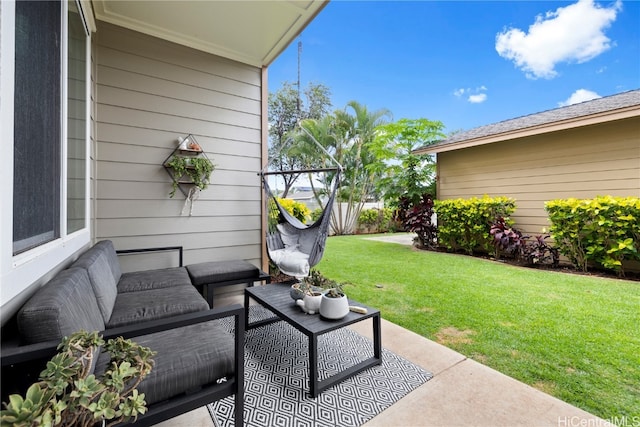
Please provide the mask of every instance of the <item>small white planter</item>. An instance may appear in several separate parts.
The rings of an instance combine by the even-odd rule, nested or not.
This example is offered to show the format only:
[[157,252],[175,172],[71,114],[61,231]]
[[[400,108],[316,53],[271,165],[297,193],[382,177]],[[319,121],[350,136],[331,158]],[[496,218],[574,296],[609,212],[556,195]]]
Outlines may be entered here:
[[320,308],[323,295],[319,294],[312,295],[305,295],[302,300],[296,300],[296,304],[302,308],[305,313],[310,314],[317,314]]
[[346,316],[349,312],[349,305],[348,300],[346,296],[338,297],[339,298],[328,297],[326,294],[322,294],[322,300],[320,306],[320,313],[322,317],[333,320],[337,320],[341,319]]

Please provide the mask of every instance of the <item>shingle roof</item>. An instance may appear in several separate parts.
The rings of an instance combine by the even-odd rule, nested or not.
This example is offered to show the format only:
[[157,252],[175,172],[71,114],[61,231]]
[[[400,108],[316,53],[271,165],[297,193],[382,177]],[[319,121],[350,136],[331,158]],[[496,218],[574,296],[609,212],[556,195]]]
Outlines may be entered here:
[[431,147],[446,145],[457,142],[515,131],[537,126],[549,124],[615,110],[640,105],[640,89],[613,95],[558,108],[482,126],[455,134],[447,139],[430,146]]

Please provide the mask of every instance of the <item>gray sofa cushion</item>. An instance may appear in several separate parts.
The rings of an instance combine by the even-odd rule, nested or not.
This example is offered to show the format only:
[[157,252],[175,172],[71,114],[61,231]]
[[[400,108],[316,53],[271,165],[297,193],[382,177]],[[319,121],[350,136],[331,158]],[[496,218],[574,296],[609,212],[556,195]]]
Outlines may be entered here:
[[191,281],[185,267],[175,267],[163,269],[125,273],[121,275],[120,280],[117,285],[117,289],[118,293],[134,292],[152,289],[160,289],[168,287],[187,285],[191,285]]
[[111,328],[174,316],[176,315],[210,309],[208,304],[192,285],[183,285],[168,288],[154,289],[136,292],[130,292],[119,294],[116,299],[111,317],[106,324],[107,328]]
[[249,262],[241,260],[232,260],[228,261],[207,262],[189,265],[186,267],[192,282],[194,286],[201,286],[207,284],[235,280],[257,278],[260,273],[259,269]]
[[[133,338],[132,340],[157,352],[154,358],[155,364],[149,375],[139,384],[138,389],[141,393],[145,393],[145,401],[149,405],[183,393],[196,390],[201,386],[211,383],[218,379],[234,375],[234,336],[222,329],[216,321],[211,321]],[[98,359],[96,374],[101,375],[108,364],[107,356],[104,352]]]
[[115,250],[111,241],[107,240],[97,243],[78,258],[72,267],[84,268],[88,273],[95,295],[97,303],[106,324],[111,317],[113,308],[117,295],[117,284],[122,274]]
[[33,343],[51,340],[59,340],[72,333],[82,329],[89,331],[103,331],[105,327],[86,269],[70,268],[61,272],[45,285],[22,307],[17,316],[18,328],[23,339],[28,343]]

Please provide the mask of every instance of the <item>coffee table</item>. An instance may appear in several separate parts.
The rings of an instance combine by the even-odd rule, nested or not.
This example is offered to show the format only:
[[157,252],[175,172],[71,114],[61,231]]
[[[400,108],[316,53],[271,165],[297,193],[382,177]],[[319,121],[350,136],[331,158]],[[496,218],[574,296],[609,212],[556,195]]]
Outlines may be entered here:
[[[281,320],[285,321],[308,337],[309,341],[309,373],[310,395],[315,398],[324,390],[371,367],[382,363],[380,316],[380,311],[349,299],[349,305],[367,308],[367,314],[351,312],[344,318],[339,320],[330,320],[322,318],[319,314],[311,315],[305,314],[290,296],[290,284],[271,283],[266,285],[250,287],[245,289],[244,297],[245,311],[245,324],[247,330],[255,328]],[[318,379],[318,336],[370,318],[372,319],[373,329],[373,357],[368,358],[342,371],[322,380]],[[248,318],[250,298],[275,314],[277,317],[254,322],[249,324]]]

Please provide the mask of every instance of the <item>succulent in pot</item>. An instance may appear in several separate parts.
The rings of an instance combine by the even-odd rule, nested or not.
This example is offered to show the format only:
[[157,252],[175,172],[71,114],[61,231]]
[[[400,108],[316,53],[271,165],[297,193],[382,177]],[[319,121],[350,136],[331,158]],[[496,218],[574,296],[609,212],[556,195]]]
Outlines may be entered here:
[[343,319],[349,312],[349,303],[341,285],[335,283],[334,287],[330,288],[323,293],[320,308],[320,315],[325,318],[333,320]]

